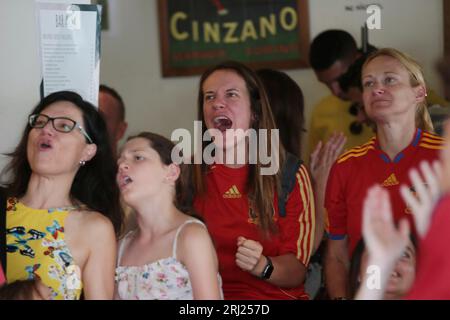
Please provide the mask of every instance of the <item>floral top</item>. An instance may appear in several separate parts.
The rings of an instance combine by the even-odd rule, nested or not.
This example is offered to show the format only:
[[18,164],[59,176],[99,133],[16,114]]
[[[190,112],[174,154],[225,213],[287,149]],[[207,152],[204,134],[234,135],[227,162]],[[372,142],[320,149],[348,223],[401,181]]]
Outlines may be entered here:
[[80,207],[71,207],[44,209],[36,209],[30,208],[21,203],[15,198],[9,198],[7,202],[6,237],[7,264],[6,277],[9,283],[19,280],[38,279],[51,289],[53,299],[61,299],[70,300],[79,299],[82,291],[81,272],[79,267],[74,264],[74,260],[64,239],[64,223],[70,211],[80,209]]
[[[193,300],[193,293],[188,271],[184,265],[176,257],[177,242],[178,236],[183,227],[190,223],[197,223],[204,226],[203,223],[197,220],[187,220],[177,229],[173,245],[172,256],[141,266],[121,266],[120,264],[124,249],[134,231],[129,232],[121,241],[119,245],[118,262],[118,266],[116,269],[116,279],[119,298],[123,300]],[[221,287],[221,279],[218,273],[219,282]]]

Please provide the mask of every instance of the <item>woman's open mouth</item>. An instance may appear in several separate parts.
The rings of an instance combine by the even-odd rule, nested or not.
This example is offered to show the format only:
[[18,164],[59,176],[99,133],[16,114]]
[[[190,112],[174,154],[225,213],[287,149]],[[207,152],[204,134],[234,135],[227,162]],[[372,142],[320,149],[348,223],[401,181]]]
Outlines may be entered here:
[[225,132],[226,130],[231,128],[233,124],[232,120],[225,116],[217,116],[219,117],[215,117],[213,121],[214,123],[214,128],[215,128],[222,132]]

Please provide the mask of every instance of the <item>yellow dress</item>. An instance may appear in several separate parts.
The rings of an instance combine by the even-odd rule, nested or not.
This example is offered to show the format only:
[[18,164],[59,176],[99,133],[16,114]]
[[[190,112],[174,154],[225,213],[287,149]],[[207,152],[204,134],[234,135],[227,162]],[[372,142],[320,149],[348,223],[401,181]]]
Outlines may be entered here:
[[7,249],[7,281],[10,283],[18,280],[39,279],[52,290],[52,298],[59,300],[63,299],[68,300],[79,299],[82,291],[81,273],[79,267],[75,265],[74,260],[64,239],[64,223],[70,211],[80,209],[80,207],[71,207],[48,209],[36,209],[30,208],[19,202],[14,198],[9,198],[7,204],[7,217],[6,221],[7,233],[6,239]]

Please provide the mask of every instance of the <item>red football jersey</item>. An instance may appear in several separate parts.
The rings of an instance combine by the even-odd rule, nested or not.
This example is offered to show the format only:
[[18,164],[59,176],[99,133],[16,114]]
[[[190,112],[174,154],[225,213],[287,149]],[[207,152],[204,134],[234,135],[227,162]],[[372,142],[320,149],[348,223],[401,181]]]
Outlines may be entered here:
[[359,147],[355,147],[342,155],[336,162],[331,169],[327,185],[325,200],[325,205],[328,217],[326,227],[329,239],[338,240],[348,236],[349,244],[349,257],[362,235],[362,207],[369,188],[376,184],[380,185],[387,189],[390,195],[395,223],[404,216],[408,218],[413,227],[413,220],[410,210],[404,202],[400,194],[399,189],[402,184],[409,186],[414,193],[408,173],[411,168],[417,167],[422,160],[432,161],[437,159],[439,150],[443,148],[443,139],[437,136],[417,129],[410,145],[401,152],[392,160],[380,149],[377,139],[373,138],[367,143]]
[[223,280],[223,290],[225,299],[309,299],[302,285],[296,288],[287,289],[277,287],[242,270],[236,264],[237,238],[241,236],[261,243],[263,247],[263,255],[273,257],[293,253],[301,263],[307,266],[309,261],[314,242],[315,222],[314,197],[309,176],[304,166],[300,167],[296,175],[297,182],[289,197],[286,207],[286,217],[279,217],[277,196],[275,195],[274,204],[275,212],[274,219],[279,229],[279,233],[266,240],[260,232],[249,204],[246,188],[249,167],[245,166],[237,169],[230,168],[223,165],[212,165],[206,177],[207,191],[205,195],[201,197],[197,196],[194,203],[195,208],[203,217],[215,245],[219,261],[219,270]]
[[0,264],[0,286],[4,284],[3,283],[5,282],[5,278],[2,267]]
[[447,247],[450,242],[450,194],[441,199],[435,208],[430,226],[429,231],[425,237],[420,243],[418,250],[417,268],[416,277],[412,290],[408,295],[406,299],[418,299],[422,300],[435,299],[450,300],[450,255],[446,254]]

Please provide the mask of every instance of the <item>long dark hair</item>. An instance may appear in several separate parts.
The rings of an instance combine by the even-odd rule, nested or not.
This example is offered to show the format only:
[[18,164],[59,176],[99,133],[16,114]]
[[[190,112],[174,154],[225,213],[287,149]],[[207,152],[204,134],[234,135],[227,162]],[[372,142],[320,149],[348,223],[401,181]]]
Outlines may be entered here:
[[301,158],[301,144],[304,120],[304,99],[302,91],[298,84],[284,72],[271,69],[261,69],[256,71],[257,74],[264,85],[269,101],[272,112],[274,116],[277,127],[280,131],[280,138],[285,149],[299,158]]
[[[276,128],[275,122],[264,86],[254,71],[241,63],[233,61],[227,61],[212,67],[205,71],[201,77],[199,85],[198,98],[198,118],[202,121],[203,135],[207,129],[204,118],[203,111],[204,94],[203,93],[203,84],[213,72],[220,70],[228,70],[236,73],[244,80],[249,94],[251,111],[253,120],[250,126],[254,130],[263,129],[267,129],[269,135],[271,135],[271,131]],[[257,222],[260,229],[265,235],[276,232],[276,226],[273,220],[274,206],[273,202],[275,193],[280,187],[280,171],[275,175],[262,175],[261,170],[263,167],[258,158],[257,164],[249,164],[249,174],[246,188],[249,200],[254,209],[257,216]],[[196,196],[201,196],[205,194],[206,190],[205,178],[207,171],[207,167],[205,163],[200,164],[194,164],[194,171],[193,175],[195,192]],[[281,168],[284,162],[285,156],[285,152],[282,144],[279,144],[279,167]],[[269,136],[267,140],[267,150],[271,150],[271,137]],[[202,152],[208,143],[203,141]]]
[[[183,163],[178,165],[180,169],[180,174],[175,185],[175,195],[173,200],[174,204],[179,211],[194,216],[198,218],[197,214],[195,214],[191,205],[191,196],[189,188],[190,177],[189,166]],[[176,147],[173,142],[161,135],[149,132],[142,132],[136,135],[128,137],[127,141],[137,138],[143,138],[148,140],[150,147],[155,150],[158,154],[162,163],[167,166],[173,163],[171,156],[172,150]],[[182,155],[181,150],[176,153]]]
[[[31,111],[30,115],[40,113],[51,104],[63,101],[69,102],[76,106],[82,113],[85,130],[97,146],[97,151],[94,157],[78,170],[72,184],[70,194],[71,198],[82,203],[92,210],[98,211],[110,219],[117,234],[121,231],[123,220],[123,213],[119,200],[119,189],[115,180],[117,169],[116,161],[112,154],[111,148],[109,143],[106,125],[103,119],[95,107],[76,93],[68,91],[61,91],[49,95],[40,101],[38,105]],[[15,150],[7,155],[12,158],[2,173],[2,181],[5,176],[11,177],[5,182],[8,196],[22,197],[26,192],[32,171],[27,158],[27,143],[31,128],[28,124],[24,130],[20,141]]]

